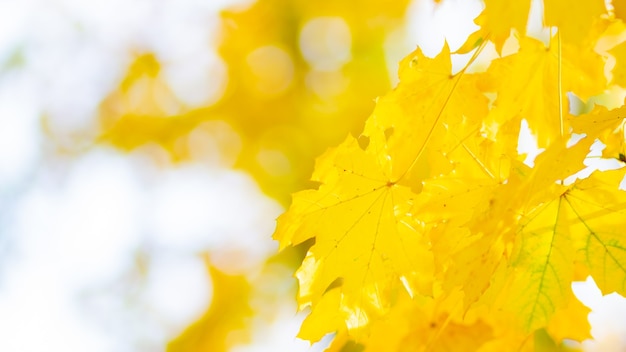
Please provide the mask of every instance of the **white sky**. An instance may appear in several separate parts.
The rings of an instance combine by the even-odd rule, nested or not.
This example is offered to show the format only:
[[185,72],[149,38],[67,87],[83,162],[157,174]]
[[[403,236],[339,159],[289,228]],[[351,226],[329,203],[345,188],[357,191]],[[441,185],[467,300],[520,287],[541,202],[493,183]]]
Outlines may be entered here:
[[[248,254],[242,268],[223,268],[236,271],[256,266],[277,247],[269,238],[274,226],[274,219],[282,210],[277,203],[263,195],[249,176],[206,161],[163,170],[136,154],[124,155],[106,148],[93,149],[75,158],[65,158],[48,150],[40,127],[43,112],[49,117],[51,133],[61,135],[92,124],[99,100],[117,84],[131,58],[132,49],[153,51],[165,62],[164,73],[179,98],[191,105],[218,99],[224,79],[222,61],[208,48],[217,24],[217,11],[229,1],[175,0],[26,0],[16,1],[0,0],[0,318],[0,351],[156,351],[202,313],[210,301],[211,287],[201,259],[195,254],[199,247],[219,251],[241,250]],[[408,15],[413,23],[407,29],[409,44],[391,54],[391,67],[418,42],[428,54],[434,54],[442,47],[444,36],[453,48],[461,44],[465,33],[474,29],[469,13],[477,14],[481,8],[472,1],[448,0],[436,9],[423,0],[415,2]],[[597,339],[626,336],[626,304],[614,296],[603,298],[591,283],[576,286],[578,295],[596,311],[590,316]],[[277,324],[256,332],[254,345],[238,347],[237,352],[289,350],[309,351],[308,343],[287,337],[296,334],[302,315],[294,315],[295,306],[286,305]],[[133,284],[141,274],[130,271],[138,260],[148,260],[150,269],[140,285]]]
[[[0,317],[0,351],[157,351],[202,313],[210,303],[211,286],[198,251],[205,248],[219,253],[235,250],[247,253],[239,268],[225,267],[221,269],[238,272],[257,266],[278,247],[269,238],[282,207],[262,194],[250,176],[209,161],[163,170],[138,155],[124,155],[106,148],[93,149],[74,158],[58,155],[46,148],[40,122],[43,113],[50,119],[52,133],[60,136],[93,123],[97,105],[106,92],[114,88],[131,59],[132,50],[151,50],[167,63],[164,72],[181,99],[192,105],[210,100],[215,86],[205,84],[209,73],[214,82],[221,63],[209,48],[220,4],[214,1],[0,1]],[[131,270],[138,259],[150,262],[145,275]]]

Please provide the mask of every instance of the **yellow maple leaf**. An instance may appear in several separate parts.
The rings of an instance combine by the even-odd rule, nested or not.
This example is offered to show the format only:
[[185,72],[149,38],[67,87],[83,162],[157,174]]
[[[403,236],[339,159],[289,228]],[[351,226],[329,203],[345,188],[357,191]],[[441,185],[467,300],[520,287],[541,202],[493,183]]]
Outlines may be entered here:
[[626,106],[624,106],[610,110],[600,105],[596,105],[591,112],[574,117],[571,117],[571,125],[574,133],[585,133],[591,138],[599,138],[602,140],[606,132],[611,133],[622,124],[624,119],[626,116]]
[[[353,330],[367,324],[371,312],[384,311],[389,305],[391,292],[403,285],[407,291],[429,294],[433,273],[432,255],[428,252],[428,241],[423,236],[422,224],[409,213],[416,197],[421,191],[421,179],[451,171],[438,143],[447,140],[448,125],[477,123],[480,115],[486,112],[487,99],[479,93],[475,80],[461,72],[455,75],[451,74],[450,53],[445,45],[443,51],[433,59],[427,58],[418,50],[404,60],[400,66],[401,83],[393,92],[380,99],[360,139],[349,137],[342,145],[319,158],[313,180],[321,183],[319,190],[301,192],[294,196],[291,208],[279,220],[274,237],[280,241],[282,247],[299,243],[314,237],[316,242],[297,274],[300,282],[299,302],[303,305],[313,304],[313,310],[332,284],[341,281],[342,307],[349,309],[348,328]],[[457,103],[468,97],[476,97],[474,106],[466,107]]]
[[[342,311],[341,302],[341,291],[338,289],[330,289],[325,295],[325,299],[315,306],[303,322],[297,337],[313,342],[319,341],[326,333],[331,332],[343,333],[346,329],[345,321],[349,318],[349,312]],[[302,264],[306,266],[308,264]]]
[[[521,39],[519,52],[500,59],[493,60],[485,76],[489,86],[487,90],[497,92],[497,97],[486,121],[500,126],[510,120],[519,121],[526,118],[531,129],[537,138],[539,147],[544,147],[569,130],[567,123],[568,100],[565,92],[571,92],[584,99],[603,91],[606,84],[604,76],[604,62],[600,56],[592,52],[580,53],[576,48],[563,43],[561,56],[556,45],[546,46],[537,40],[525,37]],[[553,43],[557,42],[553,37]]]
[[466,53],[476,48],[479,44],[488,39],[494,43],[498,53],[501,52],[504,42],[510,37],[512,28],[520,34],[525,35],[531,1],[529,0],[510,1],[486,0],[484,10],[474,21],[481,29],[471,34],[466,41],[457,51],[459,53]]
[[[521,220],[511,264],[511,272],[508,276],[511,286],[505,289],[503,295],[507,297],[503,305],[520,316],[524,329],[531,330],[546,326],[556,313],[565,308],[571,298],[570,286],[574,276],[574,266],[579,250],[585,252],[585,260],[593,277],[603,281],[599,284],[604,292],[624,292],[625,288],[626,272],[622,263],[626,256],[619,230],[622,226],[619,214],[626,206],[624,201],[617,197],[624,193],[616,190],[625,172],[621,171],[598,173],[587,179],[580,180],[568,187],[560,186],[557,198],[534,209]],[[585,310],[581,305],[568,308],[573,315]],[[570,329],[571,338],[582,338],[586,335]],[[556,327],[551,326],[556,336],[563,336],[565,330],[556,331]]]
[[574,228],[575,244],[584,253],[585,261],[593,278],[603,294],[614,292],[626,297],[626,239],[623,232],[626,225],[625,219],[626,211],[626,192],[617,189],[624,178],[625,168],[617,170],[593,173],[590,177],[577,183],[565,198],[573,213],[576,224]]
[[405,294],[399,295],[397,304],[392,312],[381,319],[372,322],[370,329],[370,334],[359,339],[350,339],[346,334],[340,334],[340,338],[333,342],[328,351],[344,351],[351,347],[361,346],[361,351],[440,351],[477,350],[480,346],[494,338],[491,320],[484,321],[480,319],[465,319],[460,315],[454,313],[454,307],[459,297],[458,292],[448,299],[440,300],[421,296],[411,297]]
[[591,328],[588,318],[591,309],[583,305],[573,294],[571,288],[569,291],[570,297],[567,304],[564,308],[557,311],[550,320],[546,328],[547,331],[556,343],[562,343],[565,339],[581,342],[592,337],[590,332]]
[[558,26],[562,34],[563,41],[570,43],[579,43],[583,41],[590,31],[595,20],[599,19],[601,15],[606,13],[605,2],[602,0],[590,0],[575,2],[564,0],[544,0],[544,20],[546,26]]
[[530,331],[546,325],[555,311],[565,306],[569,297],[570,286],[573,276],[575,255],[568,231],[568,217],[563,199],[560,197],[528,215],[528,220],[521,223],[521,229],[517,237],[516,252],[511,264],[514,268],[512,272],[513,281],[511,289],[511,298],[509,308],[521,316],[523,326]]
[[389,170],[380,169],[374,157],[361,149],[354,138],[348,137],[345,143],[320,158],[314,179],[322,183],[319,190],[302,192],[295,195],[290,210],[279,218],[274,238],[280,241],[281,247],[300,243],[310,238],[315,238],[315,244],[310,248],[308,257],[297,273],[300,283],[299,301],[301,305],[313,304],[314,312],[319,301],[330,299],[326,292],[332,284],[341,280],[340,289],[343,303],[353,311],[347,328],[355,329],[366,323],[368,318],[367,310],[385,310],[390,303],[390,289],[406,283],[408,290],[428,290],[428,282],[432,276],[432,257],[418,227],[408,212],[414,194],[409,188],[392,183],[389,177]]
[[[494,273],[504,259],[506,243],[529,236],[534,240],[541,240],[533,233],[525,233],[540,225],[527,226],[532,222],[537,221],[536,213],[543,211],[538,206],[560,195],[565,189],[561,187],[561,193],[556,182],[562,180],[584,168],[583,160],[588,153],[592,139],[586,138],[568,149],[564,140],[554,144],[550,148],[539,155],[533,168],[522,165],[513,167],[518,175],[513,175],[506,184],[485,178],[482,183],[453,176],[432,181],[425,182],[424,193],[431,197],[415,213],[430,221],[446,219],[446,224],[454,225],[450,229],[442,233],[434,231],[430,234],[436,261],[446,263],[440,265],[447,267],[443,287],[449,290],[460,285],[465,295],[465,308],[477,301],[490,284]],[[541,285],[541,281],[533,277],[528,279],[531,283]],[[519,270],[523,273],[530,273],[528,266]],[[534,251],[526,249],[521,252],[527,255]],[[548,217],[545,221],[549,222],[555,218]],[[554,169],[555,163],[562,166]],[[529,315],[520,311],[521,316]],[[521,220],[523,216],[531,220]],[[520,220],[522,229],[518,228]],[[531,298],[526,294],[525,299]]]
[[522,166],[518,175],[510,179],[500,192],[502,199],[495,198],[497,202],[508,211],[496,213],[492,216],[498,219],[508,219],[508,223],[513,226],[500,228],[505,242],[513,241],[506,277],[510,285],[503,290],[504,299],[503,306],[517,315],[521,324],[528,332],[546,325],[556,311],[568,304],[570,285],[574,275],[574,264],[576,256],[569,231],[570,224],[569,215],[565,206],[565,196],[570,189],[557,183],[585,168],[583,163],[593,140],[589,137],[568,148],[563,138],[556,142],[537,157],[534,167],[528,169]]
[[[396,88],[384,97],[379,98],[372,115],[365,125],[362,135],[369,139],[368,148],[377,155],[380,165],[388,165],[391,169],[391,180],[414,188],[422,179],[451,172],[450,162],[444,152],[448,144],[457,143],[466,136],[464,131],[475,131],[480,122],[480,118],[487,113],[488,100],[479,89],[477,76],[464,73],[481,50],[479,49],[464,69],[452,75],[449,47],[445,43],[442,51],[434,58],[425,57],[419,48],[402,60],[399,69],[400,82]],[[453,125],[456,133],[449,133]],[[473,104],[464,104],[470,100]]]
[[571,118],[571,124],[575,133],[584,133],[591,138],[595,138],[604,143],[605,147],[602,151],[603,158],[613,158],[623,162],[626,161],[624,145],[624,119],[626,116],[626,106],[622,106],[608,111],[604,106],[597,105],[590,113]]

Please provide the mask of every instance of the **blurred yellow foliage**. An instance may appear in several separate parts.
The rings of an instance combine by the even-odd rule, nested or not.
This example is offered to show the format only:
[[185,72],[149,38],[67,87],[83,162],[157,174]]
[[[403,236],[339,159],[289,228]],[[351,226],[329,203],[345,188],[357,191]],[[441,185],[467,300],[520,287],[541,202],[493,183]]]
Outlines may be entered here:
[[[356,6],[350,0],[298,1],[260,0],[248,8],[223,12],[219,46],[216,50],[226,64],[227,83],[218,102],[199,106],[190,106],[181,100],[168,85],[161,66],[168,65],[152,53],[138,53],[117,89],[111,92],[101,104],[99,119],[101,129],[99,141],[129,151],[149,145],[157,145],[167,152],[172,161],[198,160],[196,135],[218,140],[210,146],[217,148],[220,162],[243,169],[252,174],[265,192],[287,206],[292,192],[308,186],[314,159],[327,148],[340,142],[349,133],[359,135],[365,118],[371,113],[376,97],[390,89],[390,79],[386,64],[384,47],[389,34],[401,27],[408,0],[390,2],[379,0],[364,2]],[[252,310],[249,305],[252,296],[267,306],[276,306],[277,297],[295,293],[292,281],[285,280],[289,272],[285,266],[268,265],[260,279],[228,276],[212,268],[211,273],[215,291],[210,309],[167,347],[169,351],[226,351],[236,343],[244,343],[249,337]],[[278,277],[289,285],[288,293],[265,288],[263,282],[271,282]],[[300,250],[290,250],[284,257],[287,265],[294,265],[301,260]],[[154,148],[143,148],[159,159],[163,153]],[[271,314],[262,319],[272,319]]]
[[[601,238],[588,225],[603,229],[603,222],[618,223],[588,189],[600,189],[602,194],[616,191],[624,172],[611,174],[611,183],[598,174],[567,187],[563,179],[581,170],[592,140],[612,131],[600,128],[574,147],[565,145],[573,128],[586,119],[568,115],[568,91],[585,100],[607,89],[604,57],[592,49],[609,17],[602,1],[593,0],[573,9],[566,0],[544,0],[544,24],[560,27],[556,35],[551,31],[548,45],[525,35],[531,2],[508,6],[491,0],[475,22],[481,26],[459,51],[475,53],[463,70],[454,74],[448,45],[434,58],[428,58],[418,49],[400,63],[401,85],[381,99],[367,123],[377,97],[390,89],[385,59],[384,43],[400,23],[409,0],[354,2],[348,1],[260,0],[246,10],[223,12],[219,53],[225,62],[228,80],[219,102],[192,107],[180,100],[161,76],[159,59],[150,53],[138,55],[121,84],[101,103],[101,140],[128,151],[151,143],[161,146],[174,161],[195,159],[193,135],[199,129],[216,138],[216,128],[237,134],[217,143],[220,153],[232,155],[232,165],[250,172],[269,195],[288,205],[291,192],[307,187],[314,160],[327,147],[345,141],[322,156],[313,175],[321,187],[296,194],[290,210],[281,217],[275,236],[283,248],[304,243],[308,252],[296,274],[300,283],[298,305],[312,309],[298,336],[314,343],[330,332],[336,334],[329,350],[440,350],[567,349],[566,339],[582,340],[588,336],[587,308],[573,299],[570,288],[578,252],[587,251],[586,263],[603,291],[624,293],[623,236],[612,232]],[[250,298],[263,289],[212,270],[215,292],[210,310],[169,346],[170,351],[224,351],[249,335],[232,333],[246,327]],[[517,149],[520,123],[525,119],[541,147],[547,148],[532,167],[523,164]],[[512,37],[520,50],[492,61],[486,73],[467,70],[489,41],[499,52]],[[620,80],[623,49],[618,48],[614,80]],[[624,194],[609,200],[623,214]],[[591,238],[585,246],[571,244],[573,235]],[[605,118],[596,111],[588,118],[595,124]],[[615,6],[614,17],[621,18],[622,6]],[[611,269],[599,264],[612,258]],[[218,120],[222,127],[206,124]],[[277,275],[271,269],[261,275]]]
[[328,147],[342,141],[348,132],[358,135],[366,118],[374,106],[374,99],[390,88],[389,75],[386,68],[384,46],[389,34],[401,25],[408,0],[390,2],[381,0],[363,2],[356,6],[349,0],[302,1],[261,0],[242,11],[233,10],[222,13],[221,42],[217,50],[227,65],[228,83],[220,101],[209,106],[188,106],[176,98],[159,73],[159,60],[152,54],[139,55],[116,91],[112,92],[101,105],[101,141],[108,142],[126,151],[151,143],[163,146],[175,161],[194,158],[188,139],[191,132],[204,121],[223,120],[239,134],[242,144],[234,165],[251,173],[269,195],[287,204],[291,193],[306,186],[315,158]]
[[168,344],[167,351],[172,352],[201,351],[225,351],[236,342],[248,339],[248,333],[246,329],[248,325],[248,318],[254,313],[249,304],[249,300],[251,288],[245,276],[225,274],[213,266],[207,261],[207,265],[213,284],[213,295],[209,309],[199,320],[187,328],[183,334]]

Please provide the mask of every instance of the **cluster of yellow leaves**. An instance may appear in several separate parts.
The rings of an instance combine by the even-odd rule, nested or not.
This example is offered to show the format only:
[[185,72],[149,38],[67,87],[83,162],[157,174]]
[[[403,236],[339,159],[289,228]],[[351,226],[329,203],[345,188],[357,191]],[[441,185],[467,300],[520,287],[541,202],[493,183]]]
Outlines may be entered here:
[[[588,310],[572,295],[571,282],[591,275],[603,293],[626,293],[626,192],[619,190],[626,168],[582,174],[592,143],[598,140],[605,143],[604,156],[626,162],[623,129],[626,107],[610,110],[600,106],[586,113],[576,113],[570,103],[575,99],[586,101],[624,83],[626,32],[622,2],[616,1],[613,9],[606,9],[604,0],[581,1],[547,0],[543,2],[545,25],[551,27],[547,43],[525,35],[531,0],[509,2],[486,0],[484,12],[475,20],[480,27],[459,50],[474,53],[465,68],[454,74],[451,70],[451,54],[446,44],[438,56],[429,59],[418,49],[400,62],[398,87],[379,99],[359,138],[350,137],[318,158],[313,177],[320,187],[296,193],[288,211],[279,218],[274,237],[284,249],[311,239],[315,241],[295,275],[299,281],[299,307],[312,309],[298,335],[315,343],[328,333],[336,333],[329,351],[443,351],[562,350],[572,345],[565,340],[581,341],[589,337]],[[518,151],[520,127],[525,120],[542,151],[530,167]],[[482,73],[471,67],[487,44],[492,43],[500,54]],[[518,48],[503,53],[506,46]]]

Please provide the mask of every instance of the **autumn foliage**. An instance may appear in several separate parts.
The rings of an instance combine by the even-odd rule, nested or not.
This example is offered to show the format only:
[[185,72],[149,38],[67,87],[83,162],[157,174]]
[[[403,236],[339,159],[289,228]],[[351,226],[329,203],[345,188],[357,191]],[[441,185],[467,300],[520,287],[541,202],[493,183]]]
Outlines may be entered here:
[[258,0],[248,8],[227,10],[222,15],[221,33],[217,50],[226,65],[227,81],[219,100],[194,107],[180,101],[163,80],[161,62],[150,53],[138,56],[118,90],[111,93],[102,105],[100,120],[102,128],[100,139],[130,151],[153,143],[166,151],[171,159],[177,161],[195,159],[190,147],[194,135],[214,136],[219,142],[217,148],[229,163],[252,174],[265,192],[284,203],[289,203],[289,194],[308,185],[314,158],[329,146],[338,144],[348,132],[359,134],[364,120],[374,107],[373,99],[389,90],[390,84],[385,62],[384,46],[387,33],[400,26],[408,0],[373,0],[365,2],[355,9],[351,0],[298,1]]
[[[589,337],[588,310],[572,293],[571,283],[591,275],[603,293],[616,292],[626,296],[626,193],[619,188],[625,174],[624,123],[626,108],[615,102],[615,92],[626,86],[626,32],[623,3],[615,0],[613,9],[607,9],[603,0],[577,1],[543,0],[543,17],[547,35],[544,41],[525,34],[531,0],[511,1],[485,0],[485,9],[475,21],[480,27],[455,54],[445,45],[436,57],[426,57],[419,48],[400,61],[398,86],[378,100],[359,137],[348,136],[343,143],[319,156],[312,179],[320,186],[294,194],[290,209],[279,218],[274,236],[282,248],[314,241],[297,271],[299,307],[310,309],[298,337],[314,342],[330,333],[335,334],[329,351],[485,351],[566,349]],[[532,161],[519,151],[518,138],[527,123],[541,153]],[[593,158],[613,159],[618,167],[610,171],[592,170],[587,166]],[[451,56],[471,52],[466,65],[457,72],[452,72]],[[499,55],[495,59],[481,57],[487,46],[493,46]],[[600,141],[605,148],[595,156]]]
[[[587,309],[573,294],[571,284],[591,276],[602,292],[626,295],[626,193],[620,189],[626,170],[624,135],[626,72],[626,6],[624,1],[584,0],[537,0],[544,28],[529,31],[531,0],[484,0],[484,10],[474,21],[479,27],[459,49],[446,45],[432,58],[418,48],[399,63],[399,84],[391,91],[385,67],[385,37],[398,26],[409,1],[366,1],[357,6],[350,0],[299,1],[259,0],[249,8],[224,12],[218,53],[224,61],[229,79],[219,100],[193,107],[179,100],[161,78],[161,62],[149,53],[138,56],[120,86],[101,103],[99,140],[127,150],[158,144],[149,153],[165,152],[174,161],[193,159],[194,135],[212,136],[221,152],[218,162],[248,171],[268,194],[288,205],[290,192],[310,187],[293,195],[289,209],[279,218],[274,236],[283,250],[255,274],[226,275],[208,264],[215,291],[211,308],[167,347],[169,351],[225,351],[250,338],[253,300],[273,309],[292,291],[284,285],[283,269],[297,266],[298,307],[309,312],[297,336],[314,343],[331,333],[330,351],[544,351],[577,349],[577,342],[591,337]],[[330,44],[347,25],[349,50],[329,61],[336,47]],[[540,150],[536,158],[525,154],[529,142]],[[308,34],[318,46],[308,50],[302,38]],[[462,57],[466,63],[461,69],[453,69],[452,59]],[[597,169],[597,161],[613,161],[609,168]],[[337,143],[318,158],[310,181],[313,158]],[[522,142],[528,126],[533,141]]]

